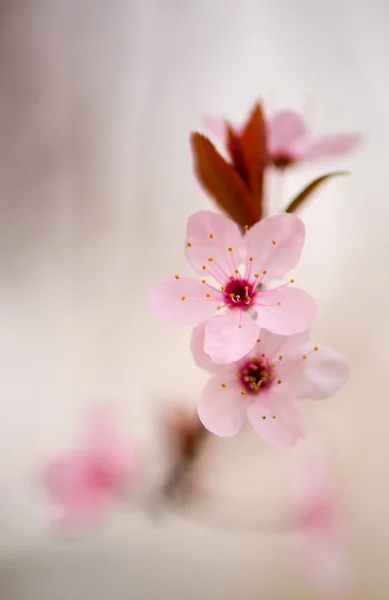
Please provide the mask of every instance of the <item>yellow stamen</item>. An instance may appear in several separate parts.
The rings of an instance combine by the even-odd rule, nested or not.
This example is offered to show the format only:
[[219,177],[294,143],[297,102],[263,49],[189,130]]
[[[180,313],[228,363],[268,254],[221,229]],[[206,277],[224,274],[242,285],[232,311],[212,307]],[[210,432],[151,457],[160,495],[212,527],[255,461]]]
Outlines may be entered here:
[[182,296],[181,299],[182,301],[186,300],[186,296]]
[[210,240],[211,239],[215,236],[211,233],[209,235]]
[[226,388],[227,387],[225,383],[223,383],[220,385],[224,388]]
[[192,246],[192,243],[191,242],[187,242],[187,246],[190,247]]

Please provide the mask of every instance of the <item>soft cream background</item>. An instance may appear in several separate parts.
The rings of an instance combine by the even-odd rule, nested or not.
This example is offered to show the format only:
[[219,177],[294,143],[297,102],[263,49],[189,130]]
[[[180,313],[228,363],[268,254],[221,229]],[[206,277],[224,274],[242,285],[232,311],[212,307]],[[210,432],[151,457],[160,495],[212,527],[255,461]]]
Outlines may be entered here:
[[[305,410],[313,428],[321,432],[332,448],[340,476],[347,543],[355,568],[355,581],[343,598],[385,600],[389,592],[387,557],[389,549],[388,400],[386,388],[389,322],[387,315],[389,184],[387,164],[388,24],[389,8],[384,0],[328,0],[324,4],[307,0],[143,0],[20,0],[2,1],[0,17],[0,356],[1,373],[0,466],[0,588],[2,600],[158,600],[312,599],[322,597],[297,567],[292,535],[219,531],[174,516],[156,523],[130,507],[115,512],[107,525],[77,541],[55,541],[50,532],[46,502],[34,478],[49,455],[66,449],[81,429],[84,412],[96,398],[110,398],[129,432],[135,432],[148,449],[147,489],[153,486],[163,465],[155,424],[164,399],[174,397],[193,404],[205,378],[192,364],[187,347],[189,331],[160,321],[146,311],[147,290],[156,279],[185,269],[182,246],[186,218],[193,210],[212,206],[193,178],[188,132],[201,125],[200,113],[225,114],[238,121],[259,95],[271,106],[304,108],[317,129],[360,129],[369,142],[354,159],[308,167],[286,182],[289,194],[312,177],[334,166],[352,168],[353,177],[329,183],[303,212],[308,231],[306,251],[295,277],[319,299],[321,311],[315,330],[317,343],[329,343],[350,356],[353,372],[352,384],[335,398]],[[249,436],[240,443],[227,442],[218,447],[231,493],[259,499],[254,505],[264,515],[282,488],[280,456]],[[258,517],[253,508],[243,516],[245,528]]]

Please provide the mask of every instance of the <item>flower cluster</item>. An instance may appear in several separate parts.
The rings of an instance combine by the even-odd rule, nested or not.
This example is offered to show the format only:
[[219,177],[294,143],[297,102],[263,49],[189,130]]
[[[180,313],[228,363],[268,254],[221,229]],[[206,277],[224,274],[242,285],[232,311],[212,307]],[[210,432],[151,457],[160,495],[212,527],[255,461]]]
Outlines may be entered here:
[[[291,111],[283,111],[266,120],[258,104],[246,124],[239,128],[217,119],[207,118],[205,124],[226,143],[232,162],[227,163],[204,136],[192,134],[197,176],[200,182],[229,216],[208,211],[199,211],[188,219],[185,246],[186,258],[198,277],[192,279],[177,273],[167,280],[156,284],[150,294],[149,303],[152,310],[163,318],[194,327],[191,348],[195,362],[210,372],[211,376],[198,402],[198,415],[204,426],[215,435],[228,437],[237,434],[247,418],[261,438],[272,444],[289,447],[305,435],[305,428],[298,402],[302,398],[317,399],[333,396],[347,381],[349,372],[347,359],[329,348],[310,343],[310,328],[317,316],[317,303],[307,292],[295,286],[294,278],[286,277],[299,262],[305,239],[305,225],[293,210],[310,194],[304,189],[302,197],[297,197],[286,212],[270,216],[263,216],[263,178],[268,168],[283,169],[299,161],[347,151],[357,144],[360,136],[353,134],[313,138],[301,117]],[[274,280],[283,281],[275,286]],[[248,224],[242,221],[247,216]]]

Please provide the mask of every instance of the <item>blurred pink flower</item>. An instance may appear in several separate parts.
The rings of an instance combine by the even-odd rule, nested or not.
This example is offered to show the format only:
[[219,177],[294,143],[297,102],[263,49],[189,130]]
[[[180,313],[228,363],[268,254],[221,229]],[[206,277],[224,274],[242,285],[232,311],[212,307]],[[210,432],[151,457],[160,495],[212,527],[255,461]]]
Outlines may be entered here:
[[[313,135],[302,117],[296,112],[289,110],[283,110],[276,113],[267,119],[267,150],[268,162],[278,168],[285,168],[300,162],[344,154],[353,149],[359,144],[362,138],[361,134],[356,133]],[[225,143],[227,142],[227,133],[225,121],[220,118],[209,116],[204,116],[203,121],[208,130]],[[233,129],[238,136],[242,127],[234,126]]]
[[110,415],[102,411],[94,414],[89,424],[85,443],[82,447],[54,460],[48,467],[45,476],[45,483],[49,493],[58,509],[60,525],[64,528],[77,528],[101,514],[108,504],[123,492],[132,481],[137,469],[138,458],[135,446],[131,442],[127,448]]
[[315,440],[309,439],[299,446],[297,450],[297,456],[291,456],[289,462],[291,491],[296,513],[296,525],[301,534],[304,567],[319,586],[327,590],[338,591],[344,586],[348,578],[348,568],[345,551],[340,535],[338,510],[332,472],[328,457],[322,446]]
[[189,263],[203,279],[188,278],[177,275],[169,281],[156,284],[150,293],[149,306],[159,315],[169,320],[191,325],[206,321],[205,329],[204,350],[215,363],[224,364],[241,359],[254,345],[262,327],[279,334],[288,335],[301,332],[311,325],[317,314],[317,303],[305,292],[290,285],[294,280],[272,289],[259,287],[269,278],[281,279],[298,263],[304,243],[305,229],[303,222],[295,215],[285,213],[266,218],[255,224],[242,236],[238,226],[226,216],[206,211],[199,211],[189,218],[187,229],[186,252]]
[[348,362],[345,357],[326,347],[314,347],[308,343],[309,331],[289,336],[276,335],[264,330],[254,347],[245,357],[227,366],[215,365],[203,351],[205,328],[203,323],[194,329],[191,341],[191,347],[194,358],[198,366],[207,369],[212,375],[205,387],[198,403],[198,411],[200,419],[206,428],[218,436],[231,437],[238,433],[246,420],[250,421],[256,433],[269,443],[289,448],[300,438],[305,437],[305,429],[300,409],[296,400],[307,398],[314,400],[328,397],[334,394],[347,382],[349,374]]

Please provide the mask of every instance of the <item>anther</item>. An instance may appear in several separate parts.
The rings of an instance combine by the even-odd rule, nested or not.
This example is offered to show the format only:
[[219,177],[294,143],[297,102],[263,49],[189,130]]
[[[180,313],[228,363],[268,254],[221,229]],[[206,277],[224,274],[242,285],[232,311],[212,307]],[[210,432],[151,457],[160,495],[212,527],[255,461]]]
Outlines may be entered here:
[[179,279],[179,275],[177,274],[175,274],[175,279]]
[[220,385],[224,388],[226,388],[227,387],[225,383],[223,383]]
[[240,324],[239,323],[238,328],[242,328],[242,325]]
[[241,395],[246,395],[246,391],[244,390],[242,390],[241,393]]
[[252,300],[252,298],[251,297],[247,297],[246,300],[249,304]]
[[208,259],[209,262],[212,262],[213,260],[212,256],[211,258],[210,256]]
[[211,294],[210,293],[206,293],[206,297],[209,298],[211,297]]
[[279,306],[281,306],[282,302],[281,304],[281,301],[278,301],[277,304]]
[[224,291],[225,287],[223,286],[220,287],[221,291]]
[[252,365],[252,369],[254,370],[258,370],[258,366],[256,365]]
[[232,247],[228,247],[228,251],[231,252],[233,251],[233,248]]
[[317,347],[316,345],[314,348],[315,351],[318,351],[319,349],[318,345]]
[[204,264],[202,267],[202,270],[206,270],[206,266]]
[[266,416],[262,416],[262,419],[265,420],[266,420]]
[[239,272],[236,268],[235,270],[235,273],[238,274],[239,274]]
[[210,240],[211,239],[215,236],[211,233],[209,235]]
[[257,278],[259,278],[259,274],[257,273],[255,273],[254,277]]
[[263,352],[261,356],[264,357],[265,357],[265,354]]
[[206,280],[204,278],[202,281],[203,284],[206,284]]
[[182,296],[181,299],[182,301],[186,300],[186,296]]
[[261,341],[261,339],[257,339],[257,343],[260,343]]
[[307,359],[307,355],[303,355],[303,358],[304,360]]
[[262,272],[263,275],[266,275],[267,273],[266,269],[265,271],[264,269]]
[[241,375],[242,374],[238,371],[237,373],[236,371],[236,377],[240,377]]
[[253,257],[251,255],[249,258],[249,261],[253,261]]
[[249,290],[249,286],[245,286],[244,290],[245,288],[245,291],[248,291]]
[[239,300],[240,300],[240,295],[236,295],[236,299]]
[[272,240],[272,244],[275,245],[276,244],[276,240]]
[[217,305],[217,310],[221,310],[223,307],[223,305],[219,305],[218,307]]
[[275,419],[276,419],[276,415],[273,415],[272,418]]
[[249,227],[248,225],[245,225],[244,228],[245,231],[248,231]]
[[278,380],[277,383],[280,384],[282,383],[282,380]]
[[190,247],[192,246],[192,243],[191,242],[187,242],[187,246]]
[[230,296],[233,300],[235,296],[235,294],[234,293],[230,293]]
[[294,283],[295,281],[292,277],[290,280],[290,283]]

